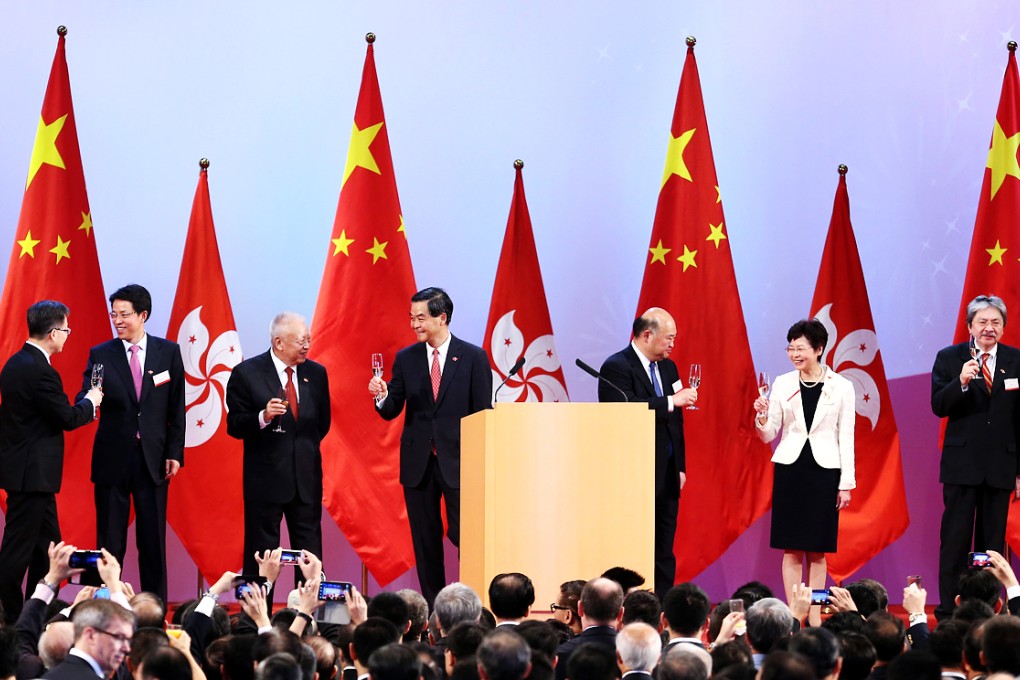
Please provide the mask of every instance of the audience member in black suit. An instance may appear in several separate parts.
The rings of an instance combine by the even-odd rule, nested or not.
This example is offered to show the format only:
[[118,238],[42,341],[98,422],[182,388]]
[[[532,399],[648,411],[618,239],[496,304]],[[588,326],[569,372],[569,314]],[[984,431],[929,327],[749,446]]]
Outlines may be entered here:
[[516,625],[528,618],[535,600],[534,586],[530,578],[522,573],[513,572],[496,575],[492,580],[488,588],[489,603],[497,625]]
[[75,629],[75,639],[74,646],[64,661],[43,675],[44,680],[96,680],[97,676],[108,677],[119,668],[130,650],[131,639],[134,631],[134,617],[131,611],[110,600],[94,599],[79,604],[74,610],[72,619]]
[[889,664],[886,678],[890,680],[938,680],[942,678],[941,669],[938,661],[930,652],[918,650],[908,650],[900,655]]
[[558,632],[548,622],[529,619],[520,623],[514,630],[525,639],[532,652],[531,660],[532,665],[530,680],[554,680],[555,676],[553,661],[561,641]]
[[454,305],[446,292],[438,288],[425,288],[411,298],[410,323],[418,342],[399,351],[394,361],[391,380],[388,384],[376,376],[369,382],[369,392],[375,397],[378,413],[388,421],[406,412],[400,447],[400,482],[403,486],[419,582],[423,596],[431,603],[446,582],[443,549],[443,524],[440,501],[445,501],[449,540],[459,547],[460,511],[460,435],[462,418],[492,406],[492,372],[486,351],[452,335],[449,329]]
[[906,640],[906,628],[900,619],[886,611],[876,611],[868,619],[865,626],[864,634],[874,645],[876,652],[876,662],[869,677],[873,680],[885,680],[888,673],[888,666],[895,658],[904,652]]
[[937,355],[932,371],[931,407],[936,416],[947,419],[940,468],[944,505],[940,537],[939,570],[939,603],[935,615],[941,619],[951,614],[958,577],[965,570],[968,551],[1003,550],[1010,495],[1020,498],[1020,391],[1016,387],[1020,372],[1020,350],[999,343],[1006,325],[1006,305],[997,296],[978,296],[967,305],[966,318],[970,341],[943,348]]
[[476,653],[479,676],[484,680],[522,680],[529,677],[532,667],[530,648],[525,640],[511,628],[503,627],[492,632],[484,638]]
[[93,446],[91,476],[94,487],[97,522],[97,545],[106,548],[122,563],[127,549],[127,536],[132,504],[134,509],[141,589],[154,593],[165,601],[167,596],[166,550],[166,515],[169,481],[183,465],[185,438],[185,375],[180,348],[176,343],[150,335],[144,330],[152,309],[151,295],[144,287],[132,283],[110,294],[110,315],[118,338],[91,348],[79,398],[90,388],[93,366],[104,365],[104,402]]
[[573,635],[579,634],[582,630],[580,618],[578,612],[578,604],[582,590],[586,582],[582,580],[571,580],[561,584],[559,594],[555,602],[551,604],[553,619],[569,627]]
[[[578,646],[565,665],[564,677],[570,680],[612,680],[621,677],[615,656],[614,648],[595,642],[587,642]],[[559,665],[556,672],[559,673]]]
[[557,652],[556,679],[563,680],[567,675],[568,662],[575,650],[587,643],[593,643],[610,650],[615,654],[615,639],[622,614],[623,592],[619,584],[614,581],[603,578],[596,578],[586,583],[582,591],[578,606],[583,629],[580,634],[559,646]]
[[631,402],[645,402],[655,413],[655,563],[654,589],[660,599],[675,582],[676,564],[674,545],[680,493],[686,481],[685,452],[683,432],[683,408],[697,401],[697,391],[691,387],[682,390],[676,364],[668,358],[673,349],[676,333],[675,321],[664,309],[651,308],[633,322],[633,340],[629,346],[608,358],[601,367],[601,374],[625,394],[600,380],[598,388],[599,402],[615,402],[627,400]]
[[624,611],[621,624],[625,625],[636,622],[642,622],[657,628],[661,625],[661,605],[659,599],[653,592],[646,590],[633,590],[626,595],[623,604]]
[[652,676],[652,671],[658,663],[662,648],[662,640],[657,630],[648,624],[640,622],[623,625],[615,639],[617,662],[620,670],[628,680],[650,680]]
[[662,652],[664,658],[673,648],[681,648],[689,651],[702,660],[708,673],[712,673],[711,658],[704,645],[703,637],[708,628],[711,604],[706,593],[694,583],[683,583],[669,589],[664,597],[662,605],[661,624],[669,635],[669,640]]
[[757,601],[746,611],[746,633],[747,641],[751,648],[755,667],[760,668],[765,657],[779,641],[790,636],[793,632],[796,619],[790,608],[784,603],[776,598],[769,597]]
[[61,541],[55,495],[61,488],[64,444],[63,433],[90,422],[103,395],[99,389],[90,390],[73,406],[69,405],[59,373],[50,364],[51,357],[62,350],[69,337],[68,308],[55,300],[34,303],[27,311],[28,338],[23,347],[8,360],[0,373],[0,487],[8,492],[3,539],[0,545],[0,601],[7,623],[13,623],[21,611],[23,600],[21,585],[27,571],[29,593],[46,572],[48,563],[47,546]]
[[378,680],[387,680],[399,678],[422,678],[422,663],[417,653],[408,646],[402,645],[399,641],[383,646],[371,655],[367,662],[367,667],[371,678]]
[[369,672],[368,662],[370,658],[375,651],[387,645],[400,640],[400,632],[394,624],[382,618],[375,617],[368,619],[354,629],[353,639],[350,645],[350,655],[357,669],[358,677],[362,677]]
[[823,628],[810,628],[800,631],[791,637],[788,646],[788,651],[798,654],[806,658],[813,667],[818,680],[836,680],[840,674],[842,663],[839,641],[833,633]]
[[989,674],[1002,673],[1014,676],[1020,676],[1020,618],[1013,616],[996,616],[983,624],[984,634],[982,645],[982,650]]
[[62,543],[50,544],[48,549],[49,569],[35,589],[31,597],[25,601],[24,606],[14,626],[19,637],[19,653],[17,679],[22,680],[39,677],[46,671],[47,667],[39,652],[41,646],[40,641],[46,622],[47,607],[56,596],[59,585],[71,575],[80,571],[69,567],[70,556],[76,547]]

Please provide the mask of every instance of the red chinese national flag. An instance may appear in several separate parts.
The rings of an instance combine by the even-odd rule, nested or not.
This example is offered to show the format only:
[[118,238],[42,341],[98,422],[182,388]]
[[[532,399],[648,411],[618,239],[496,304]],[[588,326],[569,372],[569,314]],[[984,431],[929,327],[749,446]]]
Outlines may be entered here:
[[502,401],[569,401],[559,355],[556,350],[522,177],[523,162],[515,161],[516,177],[512,202],[495,281],[485,335],[492,367],[494,393],[520,357],[525,357],[525,362],[516,375],[508,380],[497,397]]
[[[1020,202],[1020,164],[1017,153],[1020,146],[1020,84],[1015,54],[1016,43],[1011,42],[997,114],[994,124],[980,196],[954,340],[958,343],[966,340],[969,335],[966,326],[966,305],[978,295],[993,294],[1002,298],[1014,315],[1020,310]],[[1017,503],[1011,503],[1007,531],[1007,541],[1014,551],[1020,550],[1020,510]]]
[[852,491],[853,501],[849,508],[840,512],[838,552],[827,557],[827,568],[834,581],[843,581],[901,535],[910,525],[902,473],[899,439],[858,250],[851,223],[845,166],[841,166],[832,215],[811,309],[811,316],[819,319],[828,330],[828,342],[822,359],[827,366],[852,382],[856,393],[855,458],[857,488]]
[[169,486],[168,520],[206,580],[212,584],[227,570],[236,569],[243,545],[242,442],[227,435],[225,397],[226,386],[233,368],[243,359],[222,268],[212,214],[207,173],[208,162],[203,160],[188,230],[177,289],[166,336],[180,345],[185,372],[186,418],[185,465]]
[[[0,306],[0,362],[21,348],[27,336],[26,310],[34,302],[45,299],[59,300],[70,308],[69,325],[74,331],[61,353],[51,358],[69,397],[73,399],[80,386],[90,347],[110,339],[112,334],[100,272],[93,226],[78,143],[65,52],[65,30],[62,26],[35,137],[22,206]],[[84,547],[93,547],[96,539],[93,491],[89,478],[94,424],[65,434],[64,472],[61,491],[56,498],[63,540]]]
[[325,506],[377,581],[384,586],[415,564],[399,472],[399,439],[404,419],[386,422],[377,415],[367,387],[371,374],[371,354],[383,353],[387,373],[396,352],[412,340],[407,320],[415,285],[390,152],[375,63],[371,33],[340,194],[312,328],[315,339],[309,356],[325,365],[331,377],[332,427],[322,445]]
[[737,537],[769,507],[771,495],[770,448],[759,440],[754,431],[752,404],[757,396],[756,381],[735,277],[693,47],[690,37],[678,95],[637,313],[657,305],[672,313],[679,331],[673,356],[685,385],[690,363],[701,363],[703,380],[699,389],[698,410],[684,412],[687,478],[680,504],[675,550],[678,558],[678,581],[690,580],[719,557]]

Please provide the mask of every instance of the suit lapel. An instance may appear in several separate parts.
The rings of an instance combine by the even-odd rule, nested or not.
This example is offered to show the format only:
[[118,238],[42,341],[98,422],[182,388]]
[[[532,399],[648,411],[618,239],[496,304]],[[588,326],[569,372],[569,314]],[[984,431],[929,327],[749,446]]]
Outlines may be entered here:
[[633,347],[629,346],[627,356],[629,362],[636,379],[635,384],[643,387],[645,394],[642,396],[651,397],[656,396],[651,381],[650,373],[645,370],[641,361]]
[[[160,361],[164,348],[153,336],[148,336],[146,351],[147,355],[142,369],[141,392],[139,401],[143,403],[153,386],[153,377],[156,367],[160,365]],[[133,378],[132,383],[133,388]]]
[[119,339],[114,339],[108,346],[110,356],[108,357],[109,365],[104,369],[108,371],[112,369],[116,372],[121,382],[126,386],[129,397],[136,406],[139,403],[134,389],[133,379],[128,361],[124,343]]
[[[812,422],[811,433],[815,430],[825,414],[833,410],[836,406],[835,395],[836,389],[833,370],[827,367],[824,381],[821,392]],[[800,417],[803,418],[803,407],[799,411]]]
[[995,370],[992,375],[993,385],[992,393],[1004,389],[1004,377],[1012,373],[1012,356],[1007,352],[1002,351],[1003,348],[1000,346],[996,359]]

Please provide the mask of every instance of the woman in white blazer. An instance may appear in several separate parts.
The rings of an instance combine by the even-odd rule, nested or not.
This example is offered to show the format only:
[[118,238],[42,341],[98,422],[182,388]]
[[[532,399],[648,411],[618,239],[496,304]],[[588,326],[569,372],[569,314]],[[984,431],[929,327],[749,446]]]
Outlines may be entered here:
[[[789,329],[787,353],[796,370],[775,378],[770,397],[761,396],[754,402],[756,432],[765,443],[771,442],[781,431],[781,439],[773,454],[774,472],[771,537],[771,547],[783,550],[782,573],[788,601],[795,585],[807,582],[812,589],[824,588],[826,576],[825,553],[837,551],[838,511],[848,506],[855,486],[854,457],[855,393],[852,383],[819,362],[829,337],[824,325],[816,319],[799,321]],[[812,618],[820,618],[820,610],[812,609]],[[807,578],[802,574],[805,561],[807,565]]]

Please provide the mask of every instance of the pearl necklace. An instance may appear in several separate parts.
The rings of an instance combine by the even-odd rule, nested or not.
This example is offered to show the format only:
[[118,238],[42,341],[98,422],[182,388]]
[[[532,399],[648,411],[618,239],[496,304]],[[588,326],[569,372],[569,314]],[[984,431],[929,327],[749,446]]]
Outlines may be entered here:
[[810,383],[805,381],[802,376],[798,373],[799,380],[801,385],[806,388],[811,388],[815,387],[822,382],[824,378],[826,373],[827,367],[823,365],[821,374],[818,380]]

